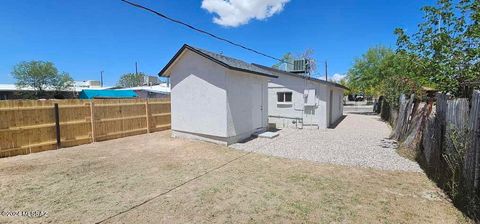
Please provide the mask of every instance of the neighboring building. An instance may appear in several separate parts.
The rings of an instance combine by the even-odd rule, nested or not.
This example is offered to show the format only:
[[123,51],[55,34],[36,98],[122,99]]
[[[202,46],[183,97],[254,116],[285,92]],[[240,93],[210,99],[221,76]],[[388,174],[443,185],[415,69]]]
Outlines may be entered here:
[[136,98],[139,96],[132,90],[112,90],[108,89],[102,90],[94,90],[86,89],[81,91],[79,95],[79,99],[129,99]]
[[347,88],[338,84],[310,77],[307,77],[302,74],[288,72],[260,65],[254,64],[256,66],[269,71],[280,78],[271,80],[268,87],[269,105],[269,123],[275,124],[277,128],[290,127],[304,127],[327,128],[336,123],[343,115],[343,98],[344,92]]
[[88,80],[84,81],[74,81],[73,87],[76,89],[80,89],[80,91],[84,89],[98,89],[102,88],[102,84],[101,81],[93,80]]
[[148,85],[135,87],[125,88],[121,88],[124,90],[134,90],[137,94],[139,99],[140,98],[165,98],[170,96],[170,85],[167,83],[162,83],[160,84],[152,85]]
[[[75,81],[72,87],[62,91],[56,91],[48,87],[45,91],[44,96],[39,96],[42,97],[48,98],[69,99],[73,99],[78,97],[79,92],[85,89],[106,89],[101,87],[99,81],[90,80],[88,81]],[[0,100],[6,100],[31,98],[35,91],[32,87],[25,87],[19,88],[14,84],[0,84]]]
[[143,85],[146,86],[151,86],[160,85],[161,83],[158,76],[151,76],[145,75],[144,78]]
[[87,89],[80,92],[79,97],[80,99],[107,98],[140,98],[144,99],[149,98],[165,98],[170,96],[170,86],[166,82],[161,84],[154,85],[148,86],[142,86],[126,88],[121,88],[117,87],[106,89],[97,90],[93,90]]
[[137,98],[147,99],[150,98],[167,98],[171,95],[169,93],[153,91],[151,90],[137,89],[139,90],[132,90],[137,94]]
[[0,84],[0,100],[23,99],[21,98],[24,98],[26,94],[35,92],[33,88],[16,88],[18,87],[14,84]]
[[266,130],[268,115],[268,80],[278,78],[270,72],[245,62],[189,46],[185,44],[160,72],[161,76],[170,77],[171,87],[171,127],[173,136],[200,139],[222,144],[231,144],[250,137],[254,133]]

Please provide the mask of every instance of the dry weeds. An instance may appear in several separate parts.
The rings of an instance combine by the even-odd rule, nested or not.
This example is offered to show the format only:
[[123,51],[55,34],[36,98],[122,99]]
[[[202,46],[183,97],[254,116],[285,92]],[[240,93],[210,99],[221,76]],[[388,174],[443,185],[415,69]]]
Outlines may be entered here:
[[93,223],[127,210],[129,211],[107,220],[106,223],[213,222],[265,222],[372,223],[459,223],[468,221],[457,211],[436,186],[422,173],[385,171],[329,165],[322,165],[305,161],[294,161],[255,154],[249,154],[134,209],[130,208],[156,196],[245,154],[241,152],[213,144],[168,138],[170,132],[160,132],[58,150],[2,159],[0,163],[0,194],[2,210],[19,211],[39,210],[48,212],[48,217],[34,218],[0,216],[0,222],[55,223]]

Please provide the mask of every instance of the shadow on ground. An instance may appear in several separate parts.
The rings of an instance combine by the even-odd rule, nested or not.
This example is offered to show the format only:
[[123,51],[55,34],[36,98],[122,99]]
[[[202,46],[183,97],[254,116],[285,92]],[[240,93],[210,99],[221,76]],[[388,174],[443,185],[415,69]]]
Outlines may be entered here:
[[347,112],[350,114],[364,115],[371,116],[377,116],[378,114],[374,112]]
[[336,122],[331,125],[330,125],[329,129],[335,129],[347,116],[348,115],[344,115],[340,117]]

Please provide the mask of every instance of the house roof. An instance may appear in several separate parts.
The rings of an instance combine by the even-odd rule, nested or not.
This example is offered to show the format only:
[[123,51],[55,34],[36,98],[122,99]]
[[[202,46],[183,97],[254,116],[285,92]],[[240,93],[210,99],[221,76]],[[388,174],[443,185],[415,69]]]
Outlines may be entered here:
[[215,53],[205,50],[193,47],[189,45],[185,44],[175,55],[159,73],[158,76],[169,76],[165,74],[168,69],[185,50],[187,49],[196,53],[220,65],[232,70],[240,71],[273,78],[279,78],[271,72],[249,63],[236,59],[219,54]]
[[[274,78],[278,78],[277,73],[293,76],[299,78],[305,79],[306,77],[301,75],[277,69],[253,63],[252,64],[233,58],[222,55],[198,48],[185,44],[175,55],[159,73],[158,76],[167,76],[165,73],[168,69],[184,51],[187,49],[196,53],[225,67],[229,69],[245,72],[252,73],[258,75],[270,77]],[[344,89],[349,90],[348,88],[340,84],[319,79],[311,77],[309,77],[306,79],[318,82],[322,84],[328,85]]]
[[336,87],[346,89],[344,90],[349,90],[348,88],[344,86],[334,82],[331,82],[315,78],[311,77],[306,77],[298,74],[285,71],[269,67],[257,64],[253,64],[253,65],[263,69],[266,70],[267,70],[273,73],[279,73],[296,77],[304,79],[306,78],[306,79],[321,83],[322,84],[328,85]]

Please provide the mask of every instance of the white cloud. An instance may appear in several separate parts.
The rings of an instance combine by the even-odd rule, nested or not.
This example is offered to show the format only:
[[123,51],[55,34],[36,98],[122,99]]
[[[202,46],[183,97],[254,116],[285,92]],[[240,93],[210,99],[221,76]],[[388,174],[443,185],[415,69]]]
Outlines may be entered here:
[[331,78],[332,81],[337,82],[341,81],[342,79],[346,78],[346,75],[344,75],[336,73],[337,74],[334,74]]
[[274,15],[282,11],[286,3],[287,3],[291,0],[203,0],[201,7],[209,12],[217,15],[213,20],[214,23],[224,26],[229,27],[237,27],[241,25],[247,24],[251,19],[263,20]]

